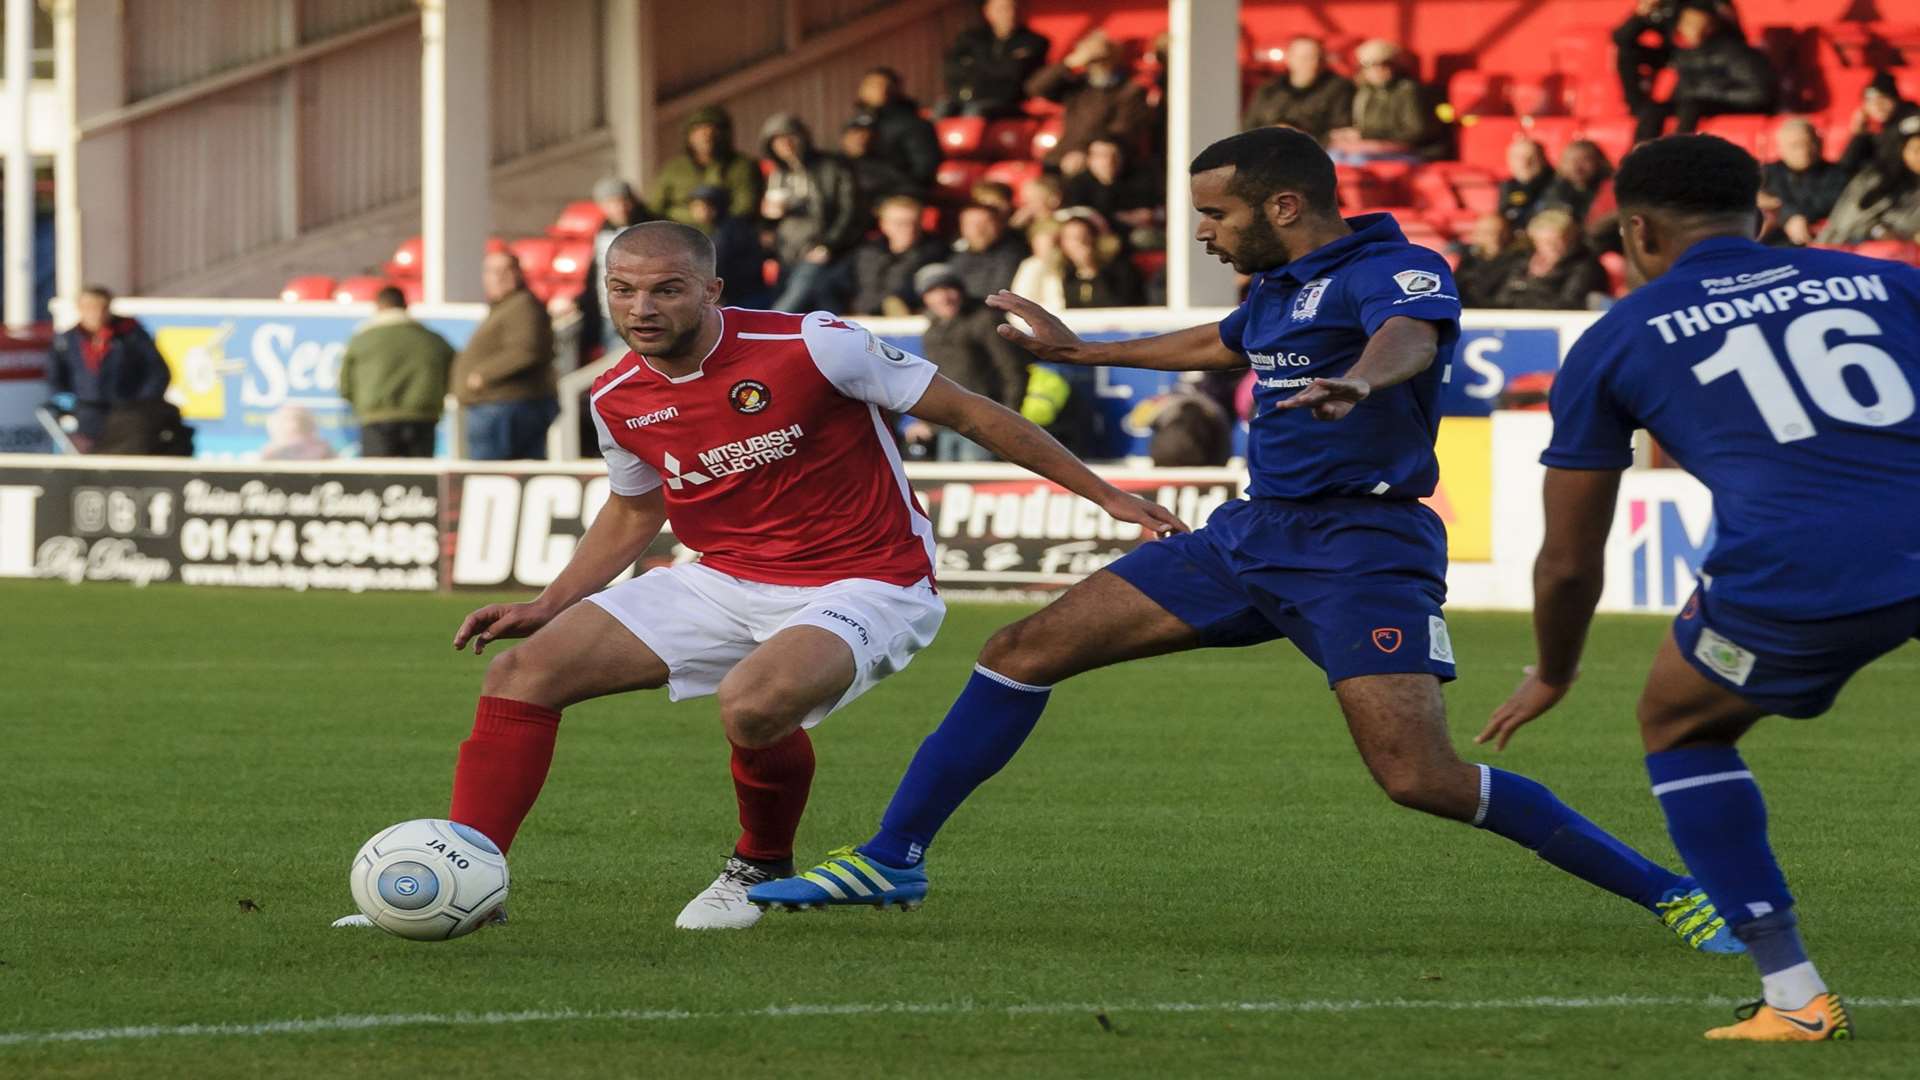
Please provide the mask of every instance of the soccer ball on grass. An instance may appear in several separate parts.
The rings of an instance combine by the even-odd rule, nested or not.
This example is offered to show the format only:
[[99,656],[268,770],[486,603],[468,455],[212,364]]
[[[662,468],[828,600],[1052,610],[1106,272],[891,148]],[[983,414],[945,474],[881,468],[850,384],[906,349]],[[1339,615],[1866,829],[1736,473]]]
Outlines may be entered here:
[[379,832],[360,849],[350,869],[350,889],[358,909],[376,925],[396,935],[417,940],[442,940],[465,935],[480,926],[504,903],[508,892],[508,869],[503,854],[485,835],[469,827],[443,819],[418,819],[397,824]]

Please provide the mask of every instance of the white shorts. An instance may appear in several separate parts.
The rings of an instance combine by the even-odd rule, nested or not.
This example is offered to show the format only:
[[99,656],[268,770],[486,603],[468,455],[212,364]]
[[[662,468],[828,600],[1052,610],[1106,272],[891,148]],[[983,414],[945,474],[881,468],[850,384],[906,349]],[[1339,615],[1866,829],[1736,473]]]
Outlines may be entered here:
[[586,598],[613,616],[669,667],[668,696],[673,701],[712,695],[733,667],[780,630],[795,626],[815,626],[835,633],[852,649],[856,672],[850,688],[836,701],[816,709],[803,720],[808,728],[869,690],[883,678],[905,668],[916,653],[931,643],[945,616],[945,604],[927,581],[904,587],[869,579],[848,579],[821,586],[784,586],[743,580],[693,563],[655,569]]

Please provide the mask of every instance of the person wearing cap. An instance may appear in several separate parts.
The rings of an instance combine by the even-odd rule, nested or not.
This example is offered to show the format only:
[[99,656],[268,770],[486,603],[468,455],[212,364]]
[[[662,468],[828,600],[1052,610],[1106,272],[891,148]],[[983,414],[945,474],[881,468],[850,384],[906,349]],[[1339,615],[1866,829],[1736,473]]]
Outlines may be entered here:
[[1153,115],[1145,87],[1134,81],[1120,46],[1098,28],[1083,37],[1061,61],[1038,70],[1027,82],[1028,94],[1059,103],[1063,107],[1059,140],[1043,161],[1048,167],[1070,177],[1085,168],[1086,147],[1098,136],[1110,136],[1136,155],[1144,152]]
[[688,204],[694,218],[693,225],[709,236],[715,248],[716,273],[723,281],[721,300],[725,306],[764,308],[772,296],[764,280],[763,268],[768,254],[762,243],[757,222],[732,213],[728,189],[715,185],[706,185],[693,190]]
[[1779,80],[1766,56],[1747,42],[1736,23],[1727,18],[1714,0],[1683,0],[1673,20],[1672,39],[1677,47],[1670,62],[1678,77],[1670,101],[1646,101],[1637,112],[1636,143],[1659,137],[1669,117],[1675,120],[1675,134],[1695,131],[1702,116],[1738,113],[1772,113],[1779,96]]
[[1901,125],[1920,115],[1920,105],[1903,99],[1900,95],[1894,74],[1880,70],[1863,91],[1860,103],[1851,116],[1849,126],[1851,136],[1838,161],[1839,168],[1850,177],[1875,164],[1893,165],[1898,163],[1904,138]]
[[879,204],[877,215],[880,236],[863,243],[850,257],[854,290],[847,314],[905,316],[919,310],[919,293],[913,288],[914,276],[920,269],[939,260],[944,246],[921,229],[922,203],[908,196],[891,196]]
[[1354,55],[1358,68],[1352,105],[1352,126],[1331,132],[1326,143],[1345,152],[1346,157],[1358,156],[1370,160],[1410,156],[1418,160],[1436,157],[1443,149],[1436,137],[1435,117],[1425,87],[1400,67],[1402,52],[1396,44],[1383,39],[1369,39],[1356,48]]
[[688,203],[695,188],[713,184],[729,190],[729,205],[738,213],[759,205],[763,189],[761,173],[754,159],[735,150],[732,120],[726,109],[714,104],[692,111],[684,123],[684,151],[667,162],[656,175],[647,197],[655,212],[668,219],[690,225],[694,224]]
[[864,206],[875,209],[881,201],[896,195],[904,195],[920,198],[926,194],[926,189],[911,178],[896,165],[874,152],[875,119],[870,113],[860,112],[851,117],[841,134],[840,153],[853,173]]
[[[1020,412],[1027,396],[1028,366],[1033,358],[996,332],[1006,317],[967,294],[959,274],[944,262],[923,266],[913,277],[913,287],[924,305],[929,324],[922,341],[922,353],[939,368],[940,373],[966,389]],[[991,461],[992,454],[957,433],[914,420],[903,431],[910,447],[942,461]]]
[[806,125],[792,113],[776,113],[768,118],[761,130],[761,154],[772,166],[760,207],[760,216],[772,224],[775,252],[782,273],[773,307],[779,311],[800,312],[835,309],[845,288],[844,256],[862,240],[870,219],[862,204],[852,170],[838,156],[817,150]]

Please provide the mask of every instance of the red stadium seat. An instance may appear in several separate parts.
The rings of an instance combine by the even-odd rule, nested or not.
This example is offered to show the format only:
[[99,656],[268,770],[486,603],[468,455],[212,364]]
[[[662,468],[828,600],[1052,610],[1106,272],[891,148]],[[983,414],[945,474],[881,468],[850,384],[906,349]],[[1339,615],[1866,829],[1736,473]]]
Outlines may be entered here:
[[1896,85],[1901,98],[1908,101],[1920,100],[1920,66],[1911,66],[1894,70]]
[[519,261],[522,274],[528,279],[543,278],[551,273],[557,242],[549,237],[529,237],[512,241],[507,248]]
[[1623,296],[1627,290],[1627,264],[1624,256],[1619,252],[1605,251],[1598,256],[1598,260],[1607,273],[1610,294],[1616,297]]
[[484,249],[485,254],[495,254],[510,252],[509,244],[502,238],[497,236],[490,236],[486,242]]
[[[929,204],[923,208],[920,224],[921,231],[931,236],[941,235],[943,220],[943,209],[939,205]],[[1016,189],[1016,199],[1018,195],[1018,189]]]
[[951,160],[942,161],[936,173],[935,183],[940,195],[951,201],[965,202],[971,198],[971,188],[982,176],[987,167],[983,162]]
[[1410,192],[1413,204],[1428,212],[1445,212],[1459,210],[1463,204],[1445,172],[1431,167],[1425,167],[1415,170],[1410,177]]
[[341,303],[369,302],[374,299],[375,295],[389,283],[385,278],[374,276],[355,276],[339,279],[332,298]]
[[1722,138],[1759,156],[1761,143],[1771,143],[1770,133],[1779,121],[1771,117],[1758,115],[1721,115],[1701,118],[1697,132]]
[[1550,162],[1557,162],[1567,144],[1582,136],[1584,126],[1581,122],[1569,117],[1537,117],[1526,129],[1528,134],[1543,147]]
[[1911,264],[1920,264],[1920,247],[1910,240],[1896,239],[1876,239],[1866,241],[1854,246],[1852,250],[1857,254],[1868,257],[1895,261]]
[[1045,119],[1035,131],[1030,150],[1035,159],[1043,158],[1058,145],[1064,127],[1058,114]]
[[1463,70],[1454,73],[1448,81],[1447,99],[1457,114],[1463,116],[1508,116],[1512,111],[1507,94],[1507,76],[1503,73],[1472,70]]
[[605,215],[596,202],[589,200],[579,200],[567,204],[547,231],[548,235],[557,239],[574,238],[591,238],[605,223]]
[[292,278],[284,285],[280,295],[281,299],[288,302],[333,300],[336,287],[336,280],[330,276],[318,275],[305,275]]
[[980,154],[988,123],[986,119],[978,117],[954,117],[937,121],[935,127],[943,155],[949,158],[972,158]]
[[1461,124],[1458,138],[1459,154],[1462,161],[1486,169],[1497,175],[1505,175],[1507,146],[1522,129],[1521,122],[1517,118],[1483,117],[1473,124]]
[[987,125],[980,143],[980,152],[988,158],[1001,159],[1021,157],[1029,154],[1033,137],[1040,125],[1038,121],[1023,117],[994,120]]
[[1463,208],[1477,216],[1495,212],[1500,209],[1498,183],[1490,179],[1474,179],[1458,176],[1452,183]]
[[1164,269],[1167,259],[1166,251],[1144,251],[1132,254],[1130,260],[1142,281],[1149,280]]
[[424,288],[423,283],[417,280],[395,281],[396,287],[400,288],[408,304],[416,304],[422,302],[424,298]]
[[557,244],[550,260],[551,274],[562,281],[579,282],[585,281],[593,256],[593,243],[591,238],[564,241]]
[[1632,116],[1620,115],[1611,117],[1582,120],[1578,136],[1595,143],[1616,167],[1632,146],[1636,122]]
[[1522,116],[1562,116],[1566,111],[1562,77],[1556,74],[1523,75],[1514,75],[1508,89],[1508,95],[1514,114]]
[[1549,47],[1549,55],[1554,70],[1564,74],[1577,75],[1605,72],[1610,79],[1614,77],[1614,52],[1611,40],[1612,28],[1603,26],[1564,30],[1554,38]]
[[397,248],[386,264],[385,269],[388,276],[400,280],[417,280],[422,273],[423,247],[422,237],[412,236],[402,242]]
[[1016,204],[1020,203],[1023,186],[1043,174],[1043,166],[1038,162],[1026,159],[997,161],[987,166],[981,179],[1006,184],[1012,189]]

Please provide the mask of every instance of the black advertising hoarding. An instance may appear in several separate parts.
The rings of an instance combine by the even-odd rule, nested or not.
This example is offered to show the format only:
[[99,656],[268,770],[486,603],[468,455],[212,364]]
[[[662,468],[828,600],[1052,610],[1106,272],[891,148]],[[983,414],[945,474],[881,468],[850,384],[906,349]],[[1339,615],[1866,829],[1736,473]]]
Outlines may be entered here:
[[[937,580],[948,594],[1051,594],[1105,566],[1142,542],[1138,527],[1114,522],[1092,504],[1011,466],[909,466],[909,480],[935,527]],[[610,491],[603,471],[530,472],[502,470],[450,474],[447,490],[447,583],[454,589],[534,590],[554,580]],[[1241,495],[1242,475],[1229,469],[1112,471],[1107,479],[1126,490],[1159,501],[1196,527],[1221,503]],[[645,552],[641,568],[693,560],[697,554],[677,544],[668,531]]]
[[[610,494],[604,470],[527,463],[495,468],[341,464],[187,466],[0,457],[0,577],[293,589],[533,592],[551,583]],[[1010,465],[910,465],[909,481],[935,528],[937,580],[949,595],[1049,596],[1127,553],[1143,541],[1137,527],[1114,522],[1089,503]],[[1220,504],[1241,494],[1242,477],[1232,469],[1106,471],[1110,482],[1159,502],[1196,527]],[[643,555],[641,569],[696,559],[667,531]]]
[[56,466],[15,466],[0,458],[0,577],[38,577],[80,582],[115,581],[143,585],[159,582],[256,588],[431,591],[441,586],[440,481],[438,472],[283,471],[244,467],[237,469]]

